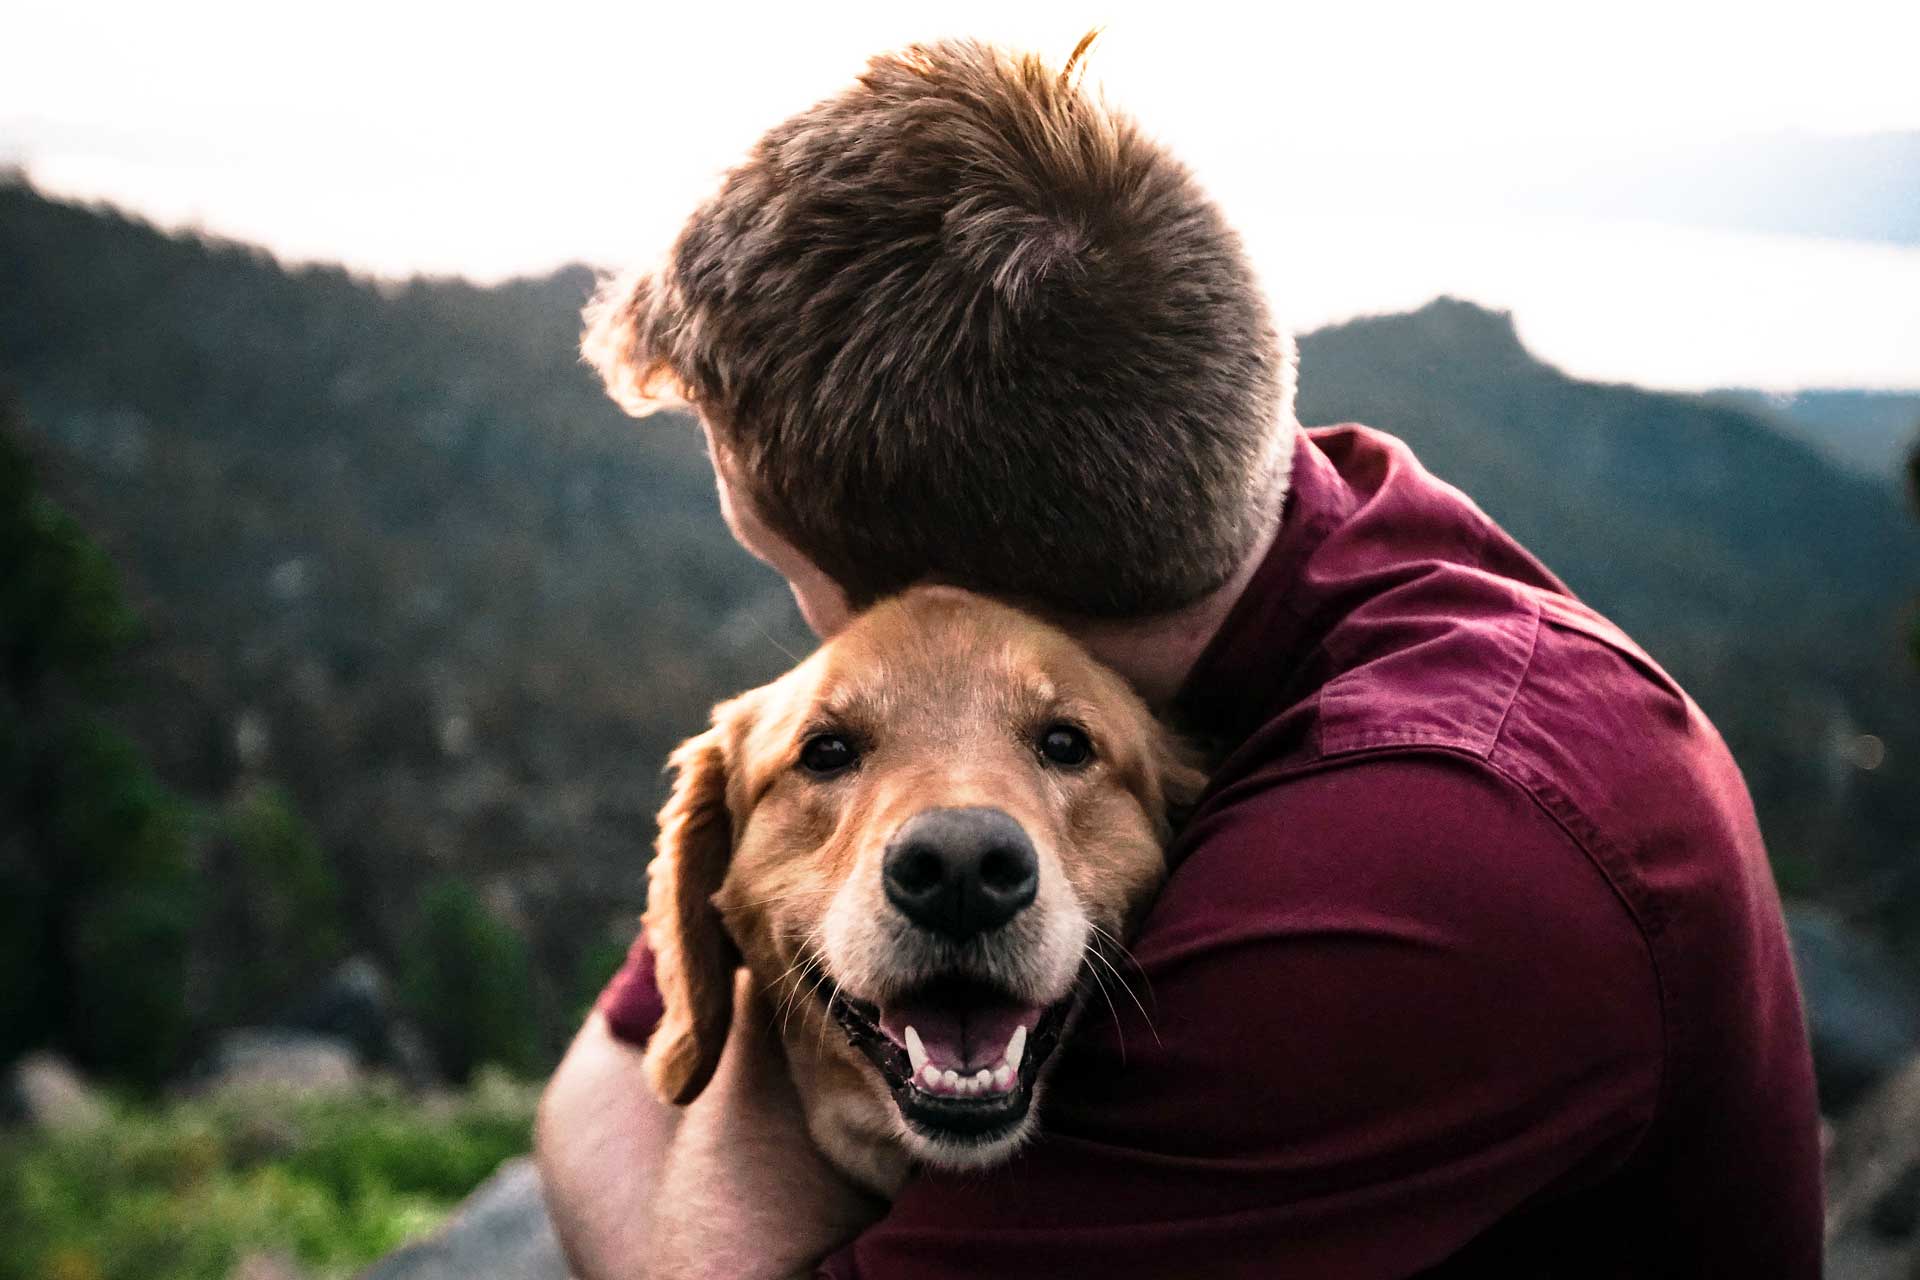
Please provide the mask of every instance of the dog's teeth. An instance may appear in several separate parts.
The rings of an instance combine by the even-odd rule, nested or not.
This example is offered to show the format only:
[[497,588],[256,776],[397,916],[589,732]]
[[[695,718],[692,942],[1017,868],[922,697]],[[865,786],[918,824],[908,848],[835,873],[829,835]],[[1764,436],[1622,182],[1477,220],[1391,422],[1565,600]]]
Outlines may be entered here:
[[993,1085],[999,1090],[1004,1091],[1010,1089],[1014,1074],[1011,1068],[1003,1062],[1000,1066],[993,1071],[992,1076]]
[[993,1072],[987,1068],[982,1068],[972,1077],[972,1082],[976,1091],[985,1091],[993,1082]]
[[942,1081],[946,1088],[957,1091],[960,1079],[957,1072],[951,1069],[946,1069],[942,1075]]
[[929,1056],[915,1028],[910,1025],[905,1028],[904,1036],[913,1074],[918,1075],[927,1064]]
[[1017,1071],[1021,1062],[1027,1038],[1027,1028],[1021,1024],[1010,1038],[1006,1047],[1004,1058],[1009,1069]]
[[927,1064],[921,1072],[921,1077],[929,1088],[939,1086],[944,1079],[940,1068]]

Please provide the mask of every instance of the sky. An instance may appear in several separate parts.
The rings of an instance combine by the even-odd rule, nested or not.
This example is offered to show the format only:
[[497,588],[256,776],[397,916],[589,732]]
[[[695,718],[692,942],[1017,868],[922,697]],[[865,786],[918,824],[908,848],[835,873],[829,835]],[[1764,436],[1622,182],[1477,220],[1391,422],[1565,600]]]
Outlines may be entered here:
[[[687,212],[764,128],[848,83],[872,52],[939,35],[977,35],[1063,57],[1090,25],[1106,28],[1091,68],[1106,93],[1186,158],[1243,233],[1280,315],[1296,328],[1411,305],[1445,291],[1510,310],[1536,352],[1580,375],[1672,387],[1842,385],[1920,387],[1920,248],[1480,207],[1462,212],[1453,198],[1487,171],[1446,157],[1553,153],[1618,160],[1740,138],[1920,130],[1920,5],[1839,0],[1816,9],[1748,3],[1210,5],[1205,3],[649,4],[442,5],[348,0],[326,6],[197,0],[165,5],[104,0],[10,0],[0,59],[0,155],[50,193],[108,200],[157,221],[262,244],[289,261],[328,260],[390,277],[425,272],[493,280],[581,259],[611,268],[658,256]],[[1412,191],[1381,176],[1419,174]]]

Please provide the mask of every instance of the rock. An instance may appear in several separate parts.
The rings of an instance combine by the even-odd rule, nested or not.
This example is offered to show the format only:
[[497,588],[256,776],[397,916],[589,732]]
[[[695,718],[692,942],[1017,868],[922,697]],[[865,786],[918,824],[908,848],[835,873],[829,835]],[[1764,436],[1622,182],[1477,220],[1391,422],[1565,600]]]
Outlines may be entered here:
[[1786,912],[1794,958],[1807,1007],[1822,1109],[1831,1114],[1840,1114],[1902,1066],[1920,1044],[1920,1012],[1905,976],[1871,939],[1828,910],[1795,903]]
[[77,1131],[99,1127],[111,1118],[104,1099],[64,1059],[50,1052],[40,1051],[23,1056],[15,1064],[10,1075],[6,1110],[26,1125],[46,1131]]
[[350,1044],[364,1066],[390,1068],[412,1087],[425,1087],[439,1079],[421,1033],[397,1013],[391,994],[391,983],[378,965],[366,956],[355,956],[342,963],[325,982],[272,1019],[272,1026],[335,1038]]
[[521,1157],[507,1161],[465,1200],[439,1232],[427,1240],[405,1246],[361,1274],[359,1280],[567,1280],[568,1271],[545,1209],[538,1172],[531,1158]]
[[1920,1196],[1920,1056],[1915,1057],[1900,1071],[1881,1084],[1836,1125],[1825,1166],[1828,1274],[1838,1280],[1909,1280],[1920,1261],[1920,1243],[1913,1236],[1920,1219],[1915,1197]]
[[242,1256],[227,1275],[227,1280],[306,1280],[307,1274],[294,1260],[284,1254],[251,1252]]
[[264,1089],[304,1093],[349,1092],[365,1083],[357,1056],[350,1045],[335,1038],[276,1028],[241,1028],[223,1034],[193,1085],[193,1092]]

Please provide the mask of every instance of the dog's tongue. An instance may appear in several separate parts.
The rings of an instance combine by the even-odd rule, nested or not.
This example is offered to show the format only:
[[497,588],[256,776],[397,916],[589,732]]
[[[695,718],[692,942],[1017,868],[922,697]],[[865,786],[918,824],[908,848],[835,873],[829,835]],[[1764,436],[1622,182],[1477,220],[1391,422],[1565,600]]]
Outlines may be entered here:
[[913,1027],[931,1063],[938,1067],[962,1072],[997,1066],[1003,1059],[1009,1040],[1022,1025],[1031,1030],[1044,1011],[1039,1007],[1019,1004],[1003,997],[969,998],[930,993],[909,997],[880,1010],[879,1024],[885,1035],[904,1047],[907,1028]]

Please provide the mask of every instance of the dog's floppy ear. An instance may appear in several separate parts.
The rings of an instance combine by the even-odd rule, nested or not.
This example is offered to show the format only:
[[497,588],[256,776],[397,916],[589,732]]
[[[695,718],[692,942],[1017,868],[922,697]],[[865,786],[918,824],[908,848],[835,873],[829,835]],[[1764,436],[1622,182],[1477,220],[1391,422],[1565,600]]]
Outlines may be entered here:
[[634,274],[603,281],[583,312],[584,329],[581,346],[583,359],[599,373],[610,396],[629,413],[640,417],[661,409],[686,405],[688,393],[673,369],[673,350],[682,329],[681,311],[672,288],[657,274]]
[[733,976],[741,958],[712,900],[723,884],[730,858],[733,834],[727,799],[729,725],[717,716],[714,728],[682,744],[669,759],[676,776],[673,792],[660,814],[656,856],[650,868],[645,926],[656,960],[656,978],[664,1006],[663,1017],[645,1049],[644,1068],[656,1094],[669,1104],[684,1105],[698,1096],[716,1070],[732,1019]]

